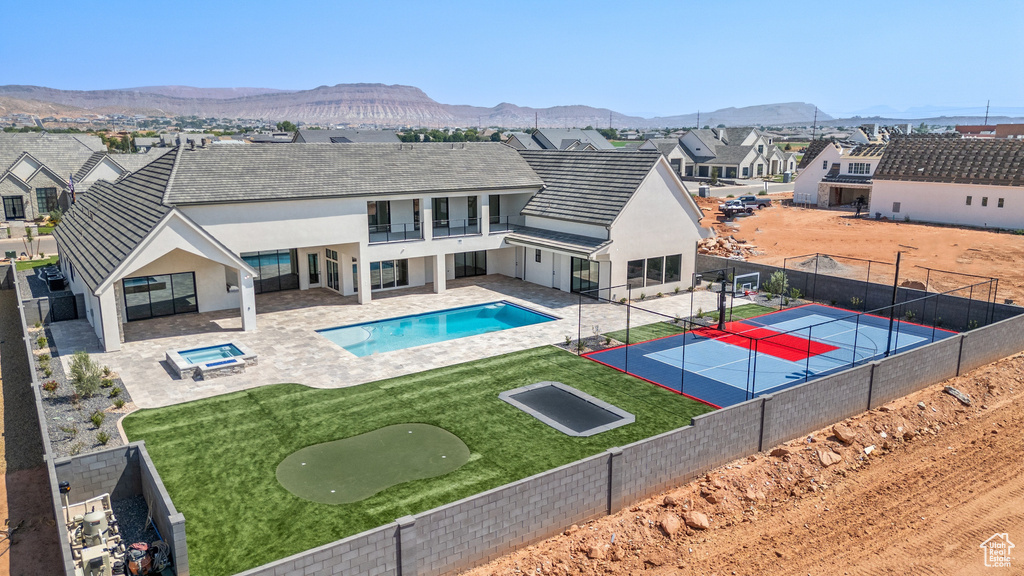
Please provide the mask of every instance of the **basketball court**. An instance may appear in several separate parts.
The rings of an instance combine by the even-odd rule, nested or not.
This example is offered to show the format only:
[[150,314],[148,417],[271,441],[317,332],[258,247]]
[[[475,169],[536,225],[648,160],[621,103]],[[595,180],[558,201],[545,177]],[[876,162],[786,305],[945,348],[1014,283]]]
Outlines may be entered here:
[[738,321],[725,323],[724,330],[713,327],[700,327],[684,333],[584,354],[587,358],[717,407],[724,407],[846,369],[876,359],[908,350],[956,335],[953,331],[867,314],[860,314],[819,304],[809,304]]

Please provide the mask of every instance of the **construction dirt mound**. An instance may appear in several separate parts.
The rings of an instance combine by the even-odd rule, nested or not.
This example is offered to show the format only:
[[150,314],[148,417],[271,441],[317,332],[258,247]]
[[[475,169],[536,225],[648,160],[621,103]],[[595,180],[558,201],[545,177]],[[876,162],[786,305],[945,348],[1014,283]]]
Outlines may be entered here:
[[797,268],[810,272],[816,272],[820,274],[839,275],[846,270],[845,266],[826,254],[820,254],[803,261],[797,263]]
[[[940,384],[751,457],[725,465],[688,484],[636,504],[616,514],[570,528],[562,534],[467,572],[473,576],[542,574],[546,575],[637,574],[667,575],[792,574],[987,574],[981,544],[997,533],[1024,539],[1024,434],[1024,356],[1020,354],[943,383],[968,396],[968,406]],[[1024,566],[1024,556],[1018,554],[1013,567]]]

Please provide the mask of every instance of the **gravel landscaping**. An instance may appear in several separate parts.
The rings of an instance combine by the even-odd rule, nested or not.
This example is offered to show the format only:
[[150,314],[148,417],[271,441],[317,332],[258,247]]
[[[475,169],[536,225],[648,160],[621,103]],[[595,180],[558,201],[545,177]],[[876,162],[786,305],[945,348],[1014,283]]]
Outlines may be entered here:
[[[48,347],[35,350],[35,368],[42,387],[43,406],[51,445],[56,456],[71,456],[100,449],[124,444],[117,428],[117,421],[124,415],[136,409],[130,396],[120,378],[114,373],[104,377],[105,382],[96,394],[86,398],[79,398],[52,343],[52,336],[47,329],[30,329],[30,335],[34,338],[46,334]],[[97,428],[93,420],[93,415],[102,414],[102,420]],[[49,362],[39,362],[42,353],[51,355]],[[120,399],[125,403],[118,409],[114,403]],[[44,366],[48,366],[51,371],[50,375],[46,375]],[[46,388],[55,384],[56,388],[51,391]],[[105,433],[107,442],[100,441]]]

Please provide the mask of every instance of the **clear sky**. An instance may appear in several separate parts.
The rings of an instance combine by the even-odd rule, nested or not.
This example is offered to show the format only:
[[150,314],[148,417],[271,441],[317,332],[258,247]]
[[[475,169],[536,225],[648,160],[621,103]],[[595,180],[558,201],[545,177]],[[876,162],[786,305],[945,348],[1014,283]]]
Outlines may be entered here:
[[250,1],[42,1],[5,3],[3,11],[4,30],[0,37],[0,84],[27,84],[78,90],[163,85],[304,89],[341,83],[376,82],[418,86],[439,103],[490,106],[503,102],[536,107],[583,104],[649,117],[707,111],[725,107],[797,101],[813,103],[834,117],[867,112],[879,105],[899,111],[935,105],[939,112],[983,113],[986,100],[995,108],[1018,108],[1024,116],[1024,0],[901,0],[845,2],[685,1],[420,1],[386,0],[370,2],[254,0]]

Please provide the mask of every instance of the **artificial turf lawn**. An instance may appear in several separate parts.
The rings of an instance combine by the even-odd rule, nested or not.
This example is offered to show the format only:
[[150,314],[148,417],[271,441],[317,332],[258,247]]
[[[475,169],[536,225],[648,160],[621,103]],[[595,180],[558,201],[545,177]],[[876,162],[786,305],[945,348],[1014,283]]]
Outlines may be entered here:
[[[629,343],[632,344],[681,333],[685,331],[682,325],[677,325],[666,322],[655,322],[655,323],[631,327],[629,331]],[[776,311],[777,309],[756,304],[746,304],[732,308],[732,320],[740,320]],[[626,339],[626,330],[619,330],[604,334],[612,339],[625,343]],[[717,320],[718,312],[707,313],[707,317]]]
[[352,437],[309,446],[292,453],[281,462],[276,471],[277,480],[293,494],[305,499],[326,504],[354,503],[369,497],[386,488],[408,481],[439,476],[455,470],[467,462],[471,454],[467,446],[454,434],[432,425],[407,423],[389,426]]
[[[122,424],[131,441],[143,440],[175,505],[186,517],[191,573],[215,576],[232,574],[391,522],[404,515],[414,514],[623,445],[689,424],[692,417],[712,408],[554,347],[547,346],[344,389],[319,390],[292,383],[268,386],[164,408],[134,412]],[[443,476],[397,484],[357,503],[330,505],[308,501],[291,494],[278,482],[274,471],[287,456],[304,447],[363,434],[390,425],[416,422],[438,426],[460,437],[472,453],[467,464]],[[637,422],[586,438],[567,436],[497,398],[500,392],[545,380],[560,381],[634,414]]]

